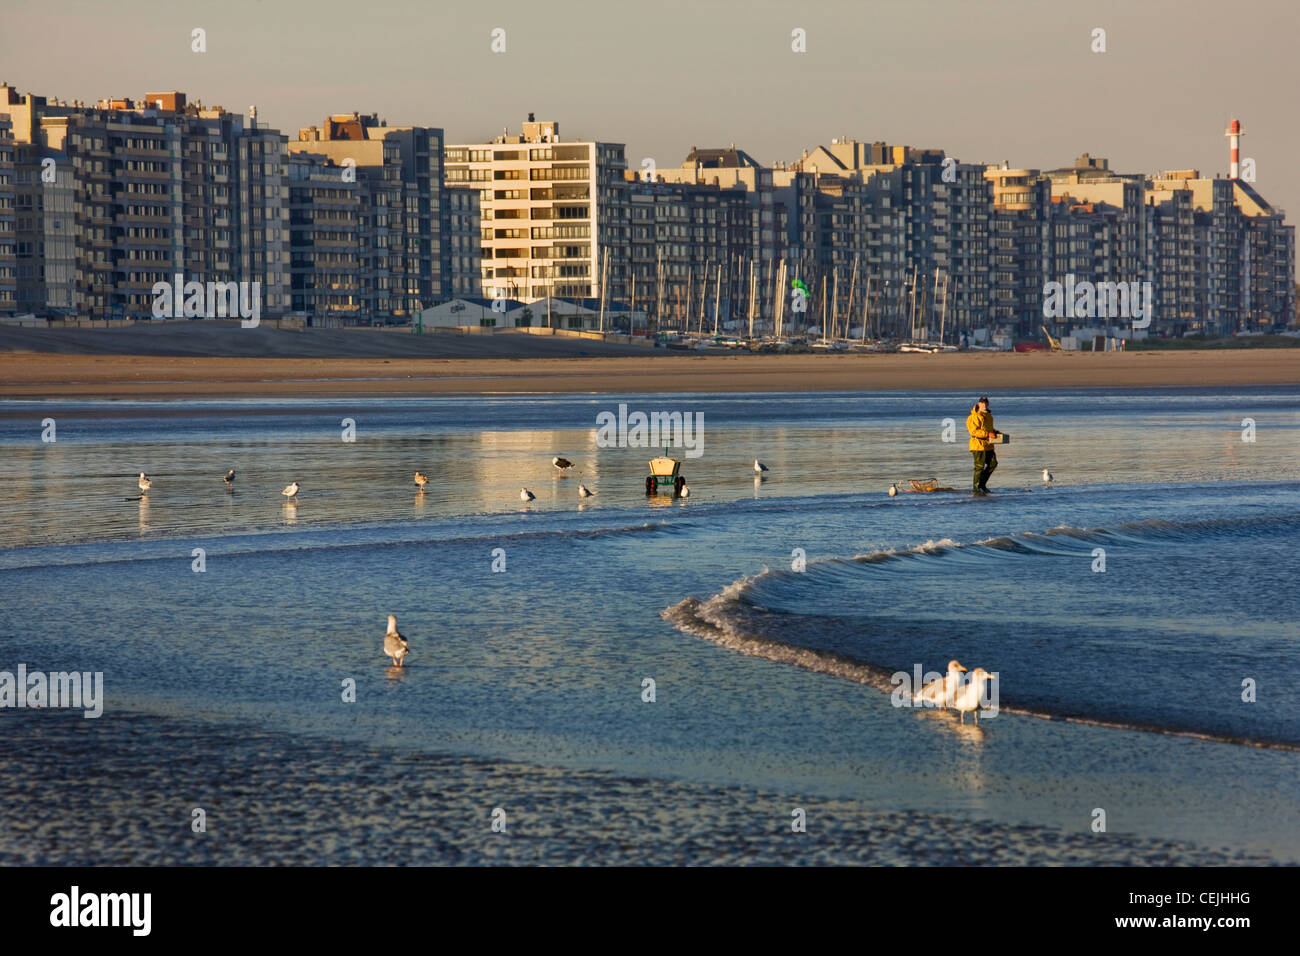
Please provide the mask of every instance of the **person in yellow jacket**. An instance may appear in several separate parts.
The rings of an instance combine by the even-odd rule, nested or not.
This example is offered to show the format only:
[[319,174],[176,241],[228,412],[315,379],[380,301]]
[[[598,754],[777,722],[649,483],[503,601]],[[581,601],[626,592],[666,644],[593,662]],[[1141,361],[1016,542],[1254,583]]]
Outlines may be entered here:
[[994,429],[993,417],[989,409],[989,399],[985,395],[977,400],[967,419],[967,428],[970,435],[969,447],[974,459],[973,490],[976,495],[985,495],[989,493],[987,482],[998,465],[993,445],[989,440],[1000,433]]

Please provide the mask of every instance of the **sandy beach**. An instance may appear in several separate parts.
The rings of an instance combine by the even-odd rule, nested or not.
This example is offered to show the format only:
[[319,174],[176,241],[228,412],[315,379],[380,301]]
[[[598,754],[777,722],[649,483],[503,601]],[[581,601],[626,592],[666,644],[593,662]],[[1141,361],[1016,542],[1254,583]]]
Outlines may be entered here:
[[[855,802],[652,779],[354,745],[245,727],[235,729],[193,720],[126,714],[91,723],[67,714],[29,712],[9,728],[12,747],[0,761],[0,792],[5,807],[59,805],[61,814],[1,815],[0,865],[386,865],[581,864],[624,865],[1257,865],[1268,861],[1238,850],[1118,834],[1106,841],[1044,827],[1014,826],[866,807]],[[806,835],[790,833],[790,806],[805,806],[816,822]],[[190,826],[194,807],[204,809],[207,831],[195,834]],[[507,832],[492,832],[492,810],[506,811]],[[81,822],[74,830],[65,825],[69,813]],[[39,758],[40,775],[25,772]]]
[[117,397],[220,397],[405,396],[505,393],[569,393],[798,392],[918,389],[964,389],[990,392],[1014,388],[1275,385],[1300,383],[1300,350],[1091,353],[1018,353],[797,355],[698,354],[658,351],[636,356],[548,358],[325,358],[98,355],[0,351],[0,398]]

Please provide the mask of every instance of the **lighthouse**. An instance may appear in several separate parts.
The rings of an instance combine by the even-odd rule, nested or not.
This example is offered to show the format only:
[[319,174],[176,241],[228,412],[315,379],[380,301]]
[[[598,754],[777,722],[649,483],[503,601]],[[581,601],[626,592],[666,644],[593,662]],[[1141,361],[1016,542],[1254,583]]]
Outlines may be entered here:
[[1239,178],[1239,140],[1243,132],[1241,123],[1236,119],[1232,119],[1224,134],[1230,140],[1230,173],[1229,178],[1235,180]]

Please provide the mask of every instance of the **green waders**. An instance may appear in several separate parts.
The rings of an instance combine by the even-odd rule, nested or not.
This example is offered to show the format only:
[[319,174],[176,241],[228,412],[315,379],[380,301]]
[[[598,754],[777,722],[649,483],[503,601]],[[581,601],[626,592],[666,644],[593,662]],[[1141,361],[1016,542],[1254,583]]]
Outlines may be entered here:
[[974,466],[973,481],[973,492],[987,491],[987,483],[998,464],[995,452],[991,449],[985,451],[973,451]]

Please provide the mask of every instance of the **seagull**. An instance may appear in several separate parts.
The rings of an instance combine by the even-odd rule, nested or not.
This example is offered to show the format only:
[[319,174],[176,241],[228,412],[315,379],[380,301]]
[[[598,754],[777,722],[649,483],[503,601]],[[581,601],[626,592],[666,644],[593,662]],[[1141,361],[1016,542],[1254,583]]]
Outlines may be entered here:
[[690,496],[690,490],[687,485],[683,485],[680,492],[680,497],[684,498]]
[[559,457],[553,457],[553,465],[563,473],[573,466],[573,462],[565,458]]
[[283,495],[288,499],[293,499],[297,494],[300,488],[299,482],[295,481],[283,489],[281,493]]
[[427,476],[417,471],[414,476],[414,483],[422,490],[424,489],[428,482]]
[[384,653],[393,660],[394,667],[404,667],[403,659],[409,651],[409,645],[406,639],[398,632],[395,615],[389,614],[388,619],[388,625],[384,640]]
[[932,701],[941,707],[946,708],[955,695],[960,682],[959,673],[968,670],[955,659],[948,663],[946,676],[935,679],[914,695],[914,702]]
[[535,499],[535,495],[532,492],[525,488],[521,488],[520,495],[520,499],[526,503]]
[[764,464],[755,459],[753,467],[754,472],[760,474],[771,470]]
[[896,483],[891,483],[891,484],[888,490],[889,497],[896,497],[899,492]]
[[995,675],[990,674],[981,667],[977,667],[972,673],[967,683],[963,685],[954,700],[954,705],[961,713],[961,721],[964,725],[964,716],[967,711],[975,711],[975,722],[978,723],[979,704],[984,681],[996,679]]
[[585,498],[593,496],[594,493],[589,490],[584,484],[580,484],[578,490],[579,497]]
[[232,483],[235,477],[236,473],[234,469],[230,469],[224,476],[224,480],[227,484]]
[[146,492],[150,490],[152,483],[146,476],[144,472],[141,472],[138,480],[138,487],[142,492]]
[[1054,480],[1053,476],[1048,469],[1044,468],[1042,472],[1042,479],[1044,483],[1050,483]]

